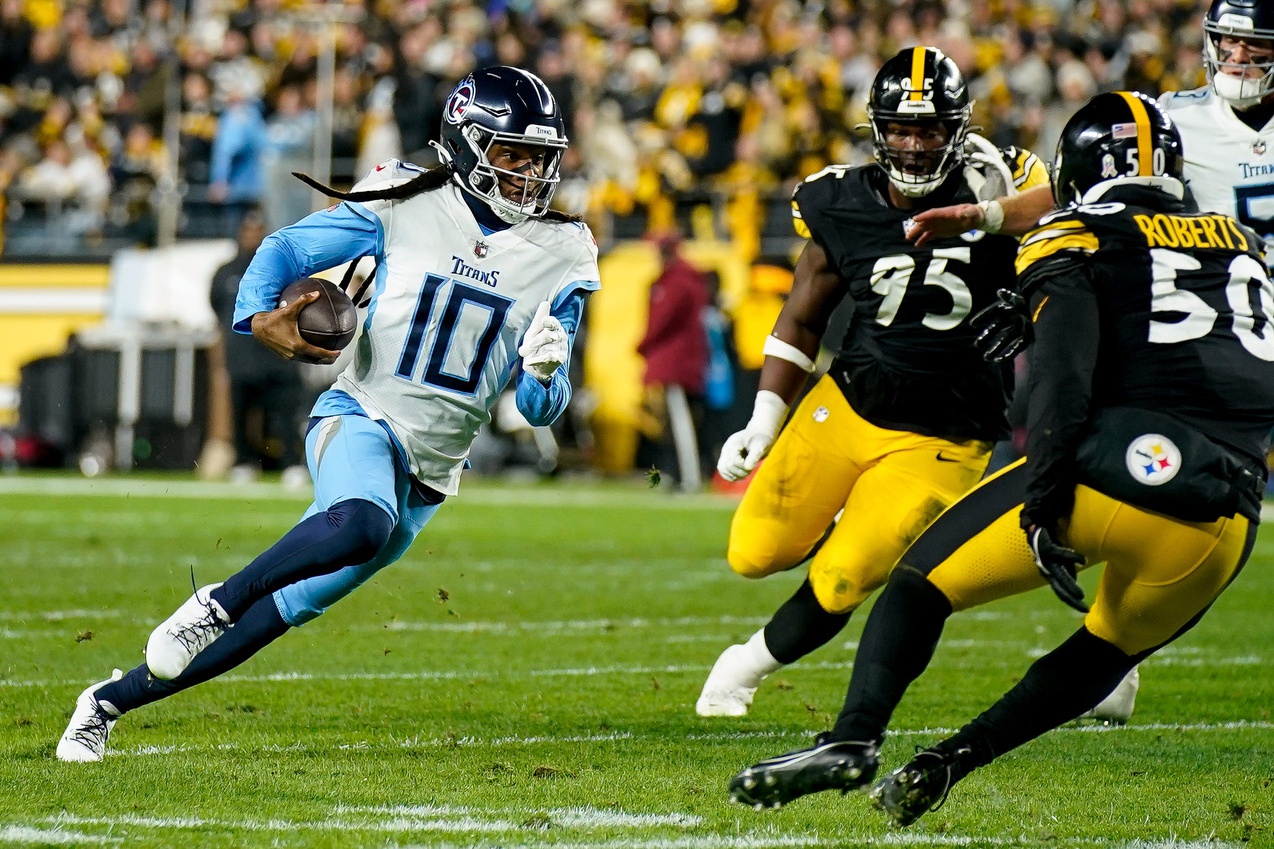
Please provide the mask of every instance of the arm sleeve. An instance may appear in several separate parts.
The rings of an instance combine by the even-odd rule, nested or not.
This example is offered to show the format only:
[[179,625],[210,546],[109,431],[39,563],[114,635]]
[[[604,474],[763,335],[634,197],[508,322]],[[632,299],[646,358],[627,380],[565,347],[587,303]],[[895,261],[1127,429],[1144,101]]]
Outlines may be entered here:
[[279,296],[286,286],[315,272],[369,255],[379,258],[384,254],[384,227],[380,216],[360,204],[347,202],[325,211],[314,213],[296,223],[280,229],[266,238],[241,279],[234,314],[234,331],[250,334],[252,315],[276,309]]
[[[568,377],[570,362],[569,355],[568,360],[554,374],[549,384],[545,385],[526,372],[519,371],[515,393],[515,400],[517,408],[532,426],[546,426],[553,423],[568,406],[572,393],[572,388]],[[575,341],[582,319],[584,304],[589,290],[576,285],[567,289],[558,297],[550,313],[560,321],[568,337],[568,352],[572,355]]]
[[1036,340],[1031,354],[1028,390],[1027,459],[1027,489],[1021,520],[1024,527],[1034,524],[1055,529],[1057,521],[1068,515],[1073,507],[1075,456],[1086,430],[1100,334],[1098,306],[1086,262],[1073,257],[1059,257],[1031,269],[1024,277],[1022,286],[1035,291],[1032,302]]

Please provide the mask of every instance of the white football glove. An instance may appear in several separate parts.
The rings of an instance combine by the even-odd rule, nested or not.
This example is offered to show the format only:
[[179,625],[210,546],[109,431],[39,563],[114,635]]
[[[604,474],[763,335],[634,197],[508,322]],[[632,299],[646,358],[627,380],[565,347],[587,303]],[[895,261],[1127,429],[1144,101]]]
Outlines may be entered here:
[[560,321],[549,314],[550,304],[547,300],[539,305],[517,352],[522,359],[523,369],[545,385],[550,382],[554,373],[566,362],[569,356],[568,337]]
[[754,470],[759,462],[767,455],[786,416],[789,408],[777,394],[768,390],[761,390],[757,394],[751,419],[742,431],[732,434],[725,442],[717,466],[718,473],[727,481],[738,481]]

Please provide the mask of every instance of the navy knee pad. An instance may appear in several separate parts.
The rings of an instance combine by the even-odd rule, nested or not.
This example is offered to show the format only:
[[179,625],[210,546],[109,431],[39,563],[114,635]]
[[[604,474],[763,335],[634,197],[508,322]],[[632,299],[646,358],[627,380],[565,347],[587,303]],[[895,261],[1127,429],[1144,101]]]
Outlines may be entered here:
[[352,499],[336,503],[324,513],[331,527],[338,532],[327,540],[335,555],[339,551],[348,565],[355,565],[372,559],[388,541],[395,525],[394,519],[380,506],[373,502],[361,499]]

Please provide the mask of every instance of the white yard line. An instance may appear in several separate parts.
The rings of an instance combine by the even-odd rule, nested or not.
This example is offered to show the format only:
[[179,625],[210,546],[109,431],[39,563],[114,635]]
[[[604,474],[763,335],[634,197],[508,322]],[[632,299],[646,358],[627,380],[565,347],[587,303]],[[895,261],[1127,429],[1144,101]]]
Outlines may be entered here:
[[[0,842],[51,844],[123,843],[128,837],[113,834],[129,828],[185,831],[197,829],[238,830],[281,834],[302,832],[480,834],[532,833],[539,818],[556,830],[692,828],[702,824],[702,818],[687,814],[637,814],[586,807],[549,809],[519,808],[478,809],[466,806],[430,806],[338,807],[335,817],[315,821],[148,817],[131,815],[83,817],[67,813],[44,820],[54,828],[13,825],[0,828]],[[892,831],[851,835],[818,833],[805,835],[781,834],[769,828],[749,834],[718,834],[653,837],[632,836],[582,842],[563,840],[529,842],[519,839],[517,845],[527,849],[749,849],[786,849],[839,845],[903,847],[1030,846],[1038,842],[1026,837],[1001,837]],[[1121,841],[1086,838],[1054,840],[1057,847],[1094,846],[1116,849],[1238,849],[1237,844],[1209,840],[1187,841],[1174,839]],[[441,849],[462,846],[477,849],[509,846],[507,838],[494,842],[399,844],[405,849],[413,845]],[[112,834],[101,836],[65,831],[65,825],[106,827]]]
[[1239,844],[1209,840],[1185,841],[1173,839],[1161,840],[1147,840],[1140,839],[1119,844],[1119,849],[1235,849]]
[[72,609],[70,610],[60,610],[29,612],[0,611],[0,622],[7,621],[24,621],[32,619],[37,619],[45,621],[62,621],[70,619],[99,618],[119,618],[125,615],[122,611],[107,609],[94,610],[86,609]]
[[[218,680],[226,682],[253,683],[346,681],[407,681],[509,679],[553,677],[585,677],[619,675],[704,674],[707,664],[671,664],[662,666],[634,666],[620,665],[520,670],[431,670],[377,673],[367,672],[336,673],[308,672],[282,672],[259,675],[223,675]],[[1209,666],[1248,666],[1265,664],[1265,658],[1253,655],[1231,657],[1189,658],[1152,658],[1146,661],[1146,665]],[[92,680],[0,679],[0,688],[54,687],[83,688]],[[852,661],[802,663],[797,670],[838,671],[852,669]]]
[[[584,677],[618,675],[686,674],[703,674],[708,666],[704,664],[643,666],[626,666],[622,665],[522,670],[479,670],[427,671],[392,673],[329,673],[283,672],[261,675],[223,675],[216,680],[227,682],[260,683],[326,681],[430,681],[435,680],[510,679],[550,677]],[[81,688],[92,682],[72,681],[0,679],[0,687],[38,687],[61,686]],[[837,663],[805,663],[801,669],[849,670],[853,664],[847,662]]]
[[[108,751],[108,757],[138,757],[232,751],[320,753],[336,751],[385,751],[407,749],[496,747],[577,744],[607,744],[628,741],[648,742],[733,743],[749,740],[805,741],[812,736],[813,730],[782,730],[695,732],[684,734],[635,734],[623,731],[576,735],[511,735],[494,737],[462,736],[388,738],[379,740],[322,744],[295,743],[287,745],[271,744],[258,745],[237,743],[150,745]],[[1252,721],[1233,721],[1214,723],[1151,723],[1116,726],[1095,725],[1063,726],[1049,733],[1074,734],[1131,734],[1135,733],[1265,731],[1274,730],[1274,722]],[[902,738],[938,738],[955,733],[955,728],[935,727],[916,729],[890,729],[890,736]]]
[[18,825],[0,826],[0,844],[32,844],[40,846],[58,845],[115,844],[122,843],[124,838],[90,835],[57,828],[52,829]]
[[[557,842],[518,843],[520,849],[634,849],[786,849],[794,847],[861,846],[931,846],[942,847],[981,846],[1037,846],[1039,842],[1020,838],[974,837],[969,836],[917,833],[899,834],[885,833],[849,835],[834,834],[794,835],[762,834],[689,836],[669,838],[627,839],[585,843]],[[1090,844],[1085,840],[1059,840],[1049,845],[1063,847]],[[500,849],[504,844],[466,844],[467,849]],[[434,845],[428,849],[453,849],[448,845]],[[1226,849],[1217,844],[1211,849]],[[401,847],[401,849],[417,849],[417,847]]]
[[546,809],[504,807],[495,809],[426,805],[358,808],[342,807],[335,810],[338,816],[313,821],[276,819],[266,820],[229,820],[195,817],[168,818],[131,815],[86,817],[67,813],[49,818],[45,821],[59,827],[67,825],[85,826],[136,827],[151,829],[206,829],[286,832],[290,831],[496,833],[527,831],[526,820],[531,817],[542,818],[554,828],[567,828],[585,831],[600,829],[692,828],[703,822],[700,817],[684,813],[661,814],[630,813],[620,810],[607,810],[586,806]]
[[717,616],[700,616],[698,617],[650,618],[637,617],[633,618],[510,622],[488,621],[446,622],[393,621],[382,624],[354,625],[352,630],[424,632],[501,633],[521,634],[527,632],[545,633],[562,632],[587,632],[604,631],[622,628],[680,628],[706,626],[753,626],[763,624],[767,621],[765,617]]
[[129,826],[152,829],[174,829],[178,830],[205,829],[279,832],[314,831],[353,832],[362,831],[385,832],[504,832],[520,830],[522,826],[512,821],[479,819],[464,817],[434,819],[413,817],[388,819],[363,823],[334,819],[307,821],[283,820],[228,820],[192,817],[170,818],[126,815],[109,817],[84,817],[71,814],[62,814],[46,820],[52,824],[95,825],[113,827]]
[[370,814],[385,815],[397,818],[433,818],[459,815],[473,817],[492,815],[524,818],[531,813],[540,813],[549,818],[555,826],[582,828],[643,828],[666,827],[691,828],[702,824],[702,817],[682,813],[664,814],[635,814],[617,810],[607,810],[589,806],[576,806],[537,811],[526,808],[504,807],[481,809],[468,806],[425,805],[421,806],[339,806],[334,812],[341,815],[356,814],[363,815]]
[[[285,490],[280,484],[259,482],[241,485],[190,480],[150,480],[124,477],[111,478],[35,477],[20,475],[0,476],[0,495],[132,497],[157,497],[179,499],[310,501],[310,490],[299,492]],[[480,485],[467,487],[456,498],[464,503],[488,506],[635,508],[643,510],[686,510],[731,511],[737,506],[737,498],[707,494],[670,496],[659,490],[610,490],[564,486],[493,488]]]

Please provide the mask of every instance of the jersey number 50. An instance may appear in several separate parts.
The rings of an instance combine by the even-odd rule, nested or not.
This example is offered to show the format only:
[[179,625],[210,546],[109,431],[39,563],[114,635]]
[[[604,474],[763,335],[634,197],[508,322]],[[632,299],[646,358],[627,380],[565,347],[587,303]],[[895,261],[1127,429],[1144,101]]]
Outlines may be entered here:
[[[1151,319],[1148,334],[1149,342],[1170,344],[1202,338],[1210,333],[1220,313],[1196,293],[1176,288],[1178,271],[1198,271],[1203,266],[1196,257],[1170,250],[1157,248],[1150,251],[1152,259],[1152,313],[1184,313],[1186,317],[1176,320]],[[1263,361],[1274,361],[1274,286],[1262,264],[1249,255],[1238,255],[1228,266],[1229,280],[1225,288],[1226,299],[1232,315],[1232,332],[1249,353]],[[1262,328],[1256,331],[1257,317],[1254,312],[1250,288],[1254,282],[1257,287]]]
[[[925,327],[941,331],[956,328],[965,318],[972,308],[972,294],[962,278],[946,270],[948,261],[969,264],[972,250],[968,247],[934,248],[932,257],[925,271],[923,285],[940,287],[950,294],[953,304],[949,313],[927,313],[921,322]],[[883,297],[875,320],[882,326],[889,326],[897,316],[910,280],[916,268],[916,260],[912,255],[901,254],[882,257],[875,262],[869,282],[873,291]]]

